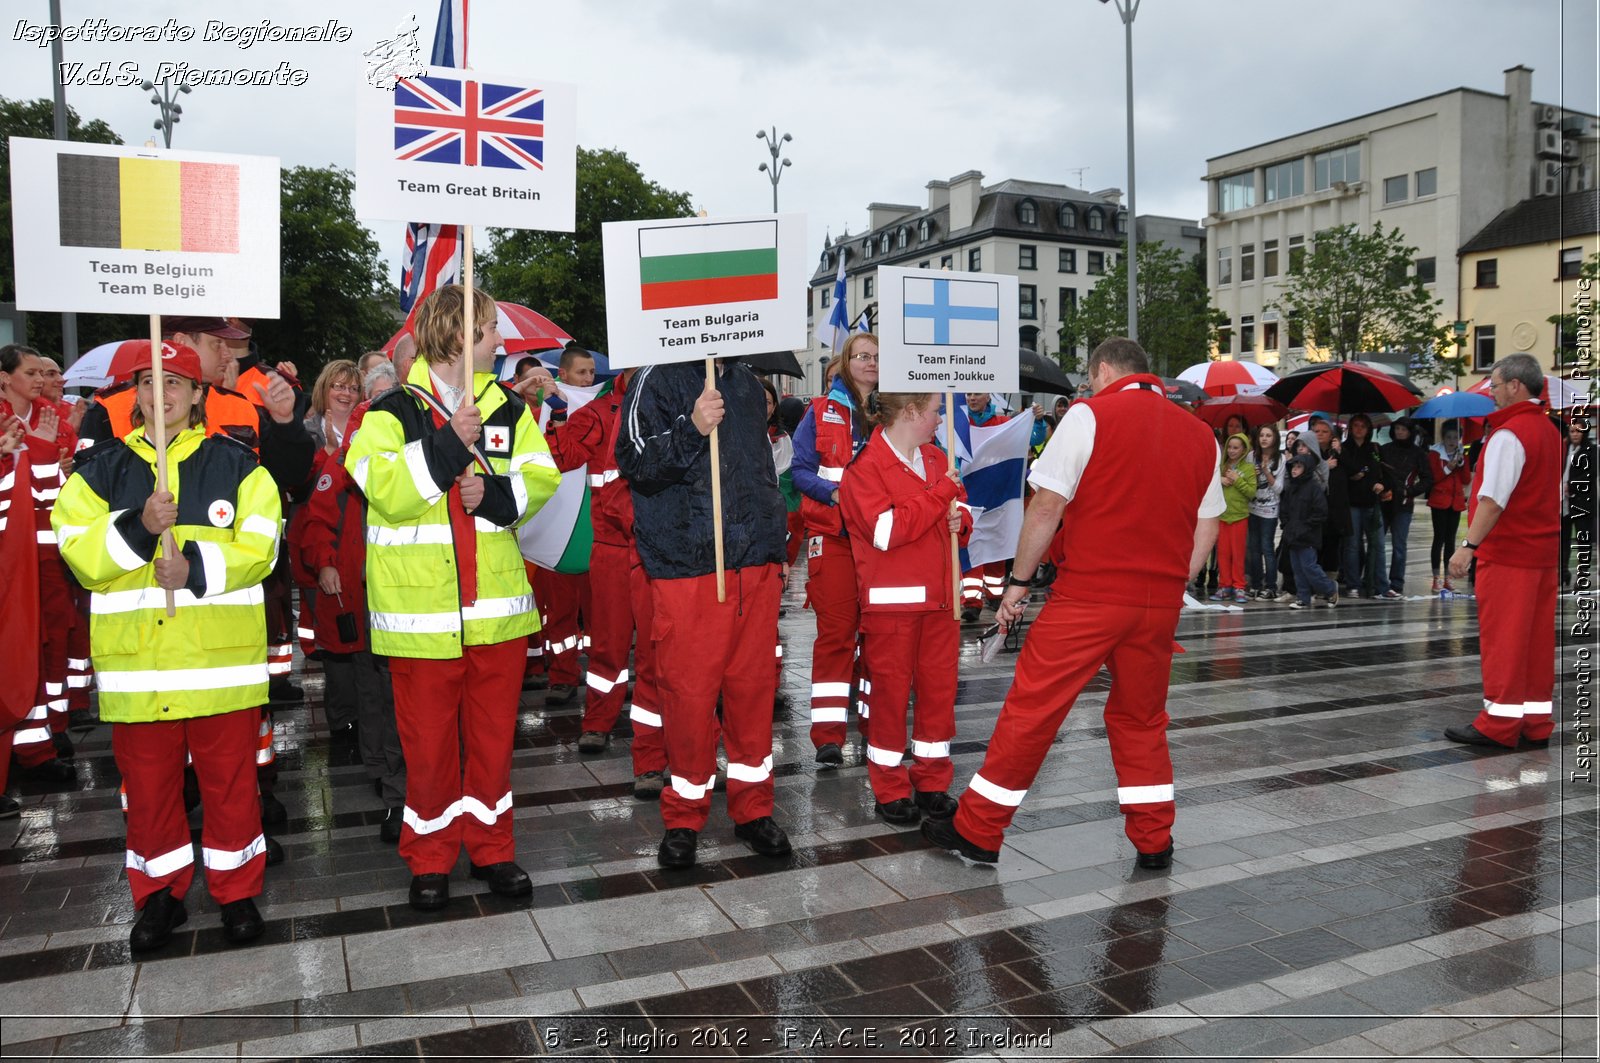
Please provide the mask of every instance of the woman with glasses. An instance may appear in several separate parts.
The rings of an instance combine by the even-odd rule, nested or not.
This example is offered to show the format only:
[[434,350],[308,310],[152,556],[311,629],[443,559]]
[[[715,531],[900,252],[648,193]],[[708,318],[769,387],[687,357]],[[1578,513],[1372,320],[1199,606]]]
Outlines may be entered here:
[[305,421],[307,431],[317,445],[313,472],[320,472],[323,463],[346,443],[351,412],[363,399],[360,372],[353,360],[340,359],[328,363],[320,373],[313,387],[311,399],[311,410]]
[[[857,647],[859,612],[855,565],[839,507],[839,487],[845,469],[870,436],[865,397],[876,388],[879,377],[877,337],[871,333],[855,333],[830,367],[834,379],[826,395],[813,400],[794,435],[793,479],[802,494],[801,509],[807,544],[807,595],[818,621],[812,664],[811,735],[819,768],[836,768],[842,764],[852,686],[857,676]],[[869,712],[864,696],[859,711],[864,718]]]

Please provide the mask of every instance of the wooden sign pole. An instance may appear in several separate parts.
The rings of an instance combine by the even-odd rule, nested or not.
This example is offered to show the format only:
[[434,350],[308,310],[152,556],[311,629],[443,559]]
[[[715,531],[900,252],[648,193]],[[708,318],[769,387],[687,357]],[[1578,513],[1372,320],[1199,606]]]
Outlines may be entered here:
[[[961,613],[961,600],[962,578],[959,561],[959,532],[951,531],[950,537],[953,583],[953,617],[959,621]],[[945,410],[945,430],[948,471],[954,472],[956,468],[956,457],[954,448],[953,411],[953,392],[947,389],[944,394]],[[958,503],[951,501],[951,513],[957,512]]]
[[472,393],[473,360],[473,338],[475,315],[473,304],[474,298],[474,287],[472,226],[466,225],[462,227],[463,241],[463,264],[462,273],[464,293],[463,318],[463,353],[465,373],[465,387],[468,394]]
[[[165,377],[160,320],[162,315],[152,314],[149,319],[151,342],[151,363],[152,417],[146,427],[146,433],[157,454],[155,491],[160,494],[168,489],[167,439],[164,406],[164,383]],[[174,538],[170,528],[161,537],[162,555],[169,559],[179,556]],[[166,614],[169,618],[175,616],[175,592],[169,589],[165,592]]]
[[[721,494],[719,435],[719,426],[714,426],[709,437],[713,515],[714,545],[718,602],[722,603],[726,601],[723,522]],[[707,389],[716,390],[715,356],[708,356],[705,360]]]

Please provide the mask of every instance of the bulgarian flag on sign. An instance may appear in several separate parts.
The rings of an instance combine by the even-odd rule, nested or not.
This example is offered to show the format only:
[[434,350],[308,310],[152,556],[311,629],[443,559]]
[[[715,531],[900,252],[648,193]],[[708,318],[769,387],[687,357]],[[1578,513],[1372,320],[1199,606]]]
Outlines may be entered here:
[[778,226],[776,220],[642,227],[638,232],[640,263],[641,309],[648,310],[777,299]]

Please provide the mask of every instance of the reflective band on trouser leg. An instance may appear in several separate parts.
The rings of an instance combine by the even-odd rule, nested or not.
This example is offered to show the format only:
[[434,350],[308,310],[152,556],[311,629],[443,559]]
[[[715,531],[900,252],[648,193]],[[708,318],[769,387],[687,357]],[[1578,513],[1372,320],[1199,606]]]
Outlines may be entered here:
[[727,754],[727,806],[730,817],[738,824],[773,814],[772,739],[773,706],[777,679],[770,654],[777,631],[781,587],[777,564],[736,570],[730,574],[726,611],[729,615],[732,641],[722,672],[723,701],[722,738]]
[[587,689],[581,730],[608,733],[612,731],[628,700],[628,681],[637,677],[628,671],[629,651],[634,639],[634,622],[629,590],[629,553],[628,548],[596,542],[591,551],[589,580],[591,595],[585,622],[593,638],[588,654],[586,681]]
[[816,637],[813,645],[811,675],[812,686],[810,739],[815,748],[828,743],[843,744],[847,737],[848,710],[851,699],[851,684],[855,677],[859,610],[855,563],[848,543],[840,536],[822,535],[820,553],[808,560],[807,598],[816,615]]
[[911,657],[915,670],[916,699],[912,720],[912,763],[908,771],[913,789],[923,792],[947,792],[953,783],[953,766],[950,758],[951,742],[955,734],[955,708],[960,650],[960,625],[947,609],[919,615],[914,636],[915,648]]
[[1166,739],[1168,720],[1166,708],[1177,609],[1168,612],[1152,610],[1144,622],[1133,625],[1111,649],[1106,665],[1113,679],[1103,714],[1118,785],[1118,801],[1125,818],[1124,831],[1139,853],[1161,852],[1170,844],[1175,813],[1172,765]]
[[[191,756],[205,814],[201,840],[207,891],[219,905],[260,895],[265,865],[265,842],[262,831],[257,772],[253,752],[259,731],[260,709],[248,709],[183,721],[184,738]],[[131,809],[137,807],[138,795],[132,795]]]
[[1555,624],[1559,573],[1553,564],[1546,569],[1512,568],[1479,560],[1476,569],[1484,708],[1472,723],[1480,733],[1505,746],[1514,748],[1521,738],[1541,742],[1552,734],[1554,720],[1548,709],[1538,713],[1533,707],[1545,708],[1552,700],[1554,688]]
[[629,710],[634,729],[631,750],[634,774],[665,770],[667,766],[664,737],[658,708],[662,705],[655,643],[649,634],[653,627],[653,606],[649,580],[634,548],[629,545],[625,562],[619,562],[628,573],[627,597],[631,608],[631,623],[639,634],[634,651],[633,704]]
[[202,852],[204,865],[208,871],[228,871],[237,870],[254,857],[265,854],[266,848],[264,835],[259,834],[250,843],[240,850],[222,850],[203,848]]
[[255,762],[258,767],[265,767],[275,763],[274,728],[271,716],[263,711],[258,728],[255,750]]
[[[869,785],[877,802],[883,804],[912,796],[910,777],[902,762],[906,738],[906,717],[916,657],[916,621],[914,616],[904,615],[892,619],[870,613],[863,617],[862,647],[864,656],[872,662],[872,675],[858,678],[861,699],[858,704],[859,722],[865,741]],[[876,715],[868,712],[865,698],[870,691],[881,710]]]
[[268,661],[267,668],[269,676],[286,676],[290,674],[292,669],[292,643],[276,643],[269,646]]
[[983,584],[981,570],[975,569],[964,573],[961,582],[963,606],[981,606],[983,599]]
[[461,729],[465,758],[461,779],[462,806],[461,839],[472,863],[483,866],[515,860],[510,772],[513,739],[520,694],[520,663],[524,655],[524,640],[509,640],[500,644],[464,647],[465,679],[461,693]]
[[193,877],[193,850],[183,798],[185,736],[183,722],[156,722],[111,725],[113,752],[126,789],[127,805],[126,873],[135,908],[142,908],[148,895],[163,888],[171,888],[174,897],[183,897]]

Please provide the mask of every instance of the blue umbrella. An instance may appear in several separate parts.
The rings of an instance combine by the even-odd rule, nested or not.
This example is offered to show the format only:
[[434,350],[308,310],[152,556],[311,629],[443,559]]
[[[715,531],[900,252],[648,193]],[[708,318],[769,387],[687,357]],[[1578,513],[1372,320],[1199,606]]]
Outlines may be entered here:
[[1420,419],[1441,419],[1484,416],[1494,410],[1494,400],[1488,396],[1461,391],[1440,395],[1428,400],[1411,412],[1409,416]]

